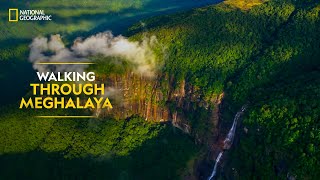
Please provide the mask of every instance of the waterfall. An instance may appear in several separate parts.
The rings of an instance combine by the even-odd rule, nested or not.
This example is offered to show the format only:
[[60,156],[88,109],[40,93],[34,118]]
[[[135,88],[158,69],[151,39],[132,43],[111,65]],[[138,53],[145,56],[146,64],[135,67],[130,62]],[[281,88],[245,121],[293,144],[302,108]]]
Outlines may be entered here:
[[234,138],[235,134],[238,121],[241,116],[245,110],[245,106],[243,106],[240,111],[237,112],[234,118],[233,124],[227,135],[227,136],[224,141],[224,149],[227,150],[231,148]]
[[227,135],[224,141],[223,147],[223,151],[221,151],[216,159],[213,171],[212,170],[211,176],[207,179],[210,180],[217,175],[216,174],[217,168],[225,150],[227,150],[231,148],[234,138],[238,121],[241,116],[245,110],[246,109],[246,105],[242,106],[241,110],[237,112],[234,118],[234,120],[232,126]]
[[216,172],[218,164],[219,163],[221,158],[223,154],[223,152],[220,152],[216,160],[215,165],[210,177],[207,179],[210,180],[216,175]]

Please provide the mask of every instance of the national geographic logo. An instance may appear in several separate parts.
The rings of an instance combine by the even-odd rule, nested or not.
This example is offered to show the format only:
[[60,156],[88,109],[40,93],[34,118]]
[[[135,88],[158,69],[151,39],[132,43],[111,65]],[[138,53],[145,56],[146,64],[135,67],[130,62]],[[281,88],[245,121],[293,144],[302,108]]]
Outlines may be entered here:
[[12,9],[14,8],[10,9],[9,10],[9,22],[17,22],[18,20],[18,9]]
[[8,11],[8,18],[9,22],[27,21],[51,21],[52,19],[52,15],[46,15],[44,11],[45,10],[20,10],[16,8],[10,8]]

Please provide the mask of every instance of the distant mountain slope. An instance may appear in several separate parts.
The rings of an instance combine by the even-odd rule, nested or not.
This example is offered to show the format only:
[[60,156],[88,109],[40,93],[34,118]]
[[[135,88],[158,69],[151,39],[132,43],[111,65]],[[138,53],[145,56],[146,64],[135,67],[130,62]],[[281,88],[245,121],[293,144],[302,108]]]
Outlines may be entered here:
[[261,4],[267,1],[268,0],[228,0],[224,1],[224,3],[229,5],[234,6],[241,9],[246,10],[247,10],[253,7]]

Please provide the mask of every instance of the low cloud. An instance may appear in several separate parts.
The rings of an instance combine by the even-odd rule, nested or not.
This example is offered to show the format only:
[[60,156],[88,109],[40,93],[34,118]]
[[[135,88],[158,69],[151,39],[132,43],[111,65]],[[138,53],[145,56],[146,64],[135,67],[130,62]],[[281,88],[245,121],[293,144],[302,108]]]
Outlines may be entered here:
[[53,35],[49,38],[43,37],[38,37],[34,39],[30,45],[30,54],[29,59],[33,64],[33,68],[41,72],[51,71],[56,72],[62,72],[69,71],[82,72],[88,67],[83,65],[38,65],[39,62],[90,62],[89,56],[101,55],[107,57],[118,57],[123,58],[135,66],[132,71],[143,76],[149,77],[153,77],[159,67],[156,62],[156,57],[152,49],[157,43],[157,39],[154,35],[149,38],[143,38],[141,42],[129,41],[125,36],[115,36],[109,31],[103,33],[99,33],[85,39],[77,38],[74,42],[71,48],[67,48],[63,42],[60,35]]

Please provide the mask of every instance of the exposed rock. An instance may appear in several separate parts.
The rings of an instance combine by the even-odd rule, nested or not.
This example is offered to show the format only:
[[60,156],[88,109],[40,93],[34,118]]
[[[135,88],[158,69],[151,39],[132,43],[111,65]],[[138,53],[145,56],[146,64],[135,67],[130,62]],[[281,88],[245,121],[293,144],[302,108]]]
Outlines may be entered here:
[[[110,99],[113,106],[113,110],[104,110],[100,112],[96,112],[97,115],[102,116],[111,116],[118,119],[124,119],[133,115],[139,115],[149,121],[155,121],[160,122],[171,121],[174,126],[195,137],[197,142],[200,143],[212,144],[212,136],[216,137],[218,134],[219,112],[220,114],[219,106],[223,98],[224,94],[214,95],[208,100],[204,100],[202,94],[199,93],[199,88],[192,85],[183,80],[174,87],[173,86],[175,80],[173,76],[169,77],[167,74],[157,76],[156,79],[152,79],[137,75],[133,73],[126,73],[122,75],[110,75],[107,77],[98,77],[97,80],[105,84],[107,90],[106,94]],[[196,132],[194,132],[190,121],[190,114],[195,113],[197,108],[205,108],[208,112],[208,126],[210,130],[205,137],[201,136]]]

